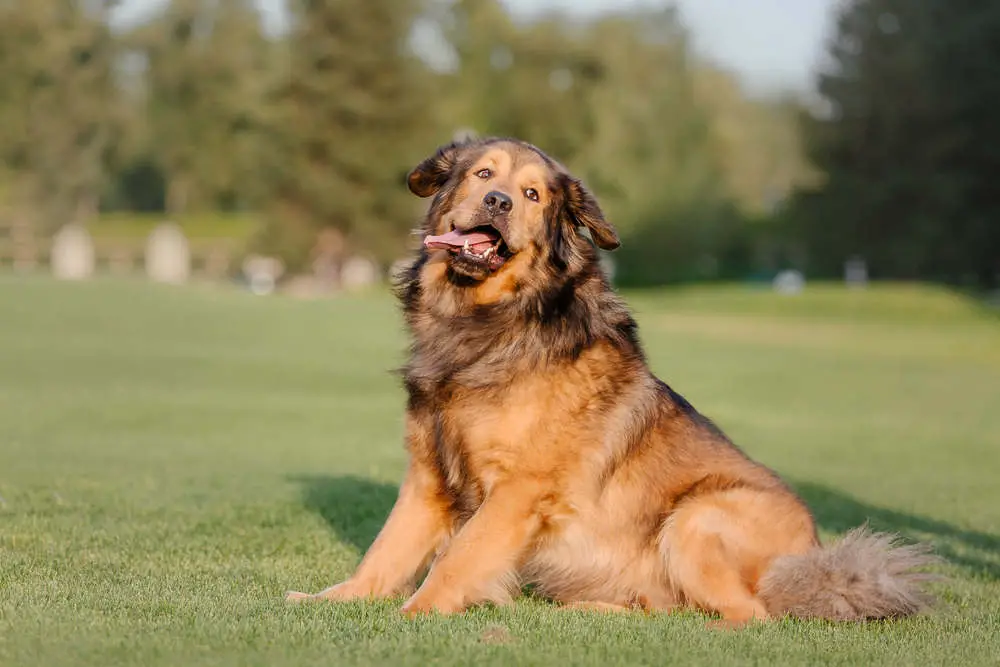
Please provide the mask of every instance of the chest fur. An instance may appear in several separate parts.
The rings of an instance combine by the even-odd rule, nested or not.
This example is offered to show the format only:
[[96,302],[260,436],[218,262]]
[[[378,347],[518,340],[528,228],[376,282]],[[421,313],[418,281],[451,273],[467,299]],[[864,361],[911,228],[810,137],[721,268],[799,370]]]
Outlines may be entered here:
[[580,474],[579,468],[594,433],[597,401],[587,374],[573,368],[565,368],[559,373],[548,372],[525,375],[502,389],[488,389],[453,386],[440,394],[445,397],[436,403],[434,413],[434,445],[437,464],[446,486],[461,512],[473,512],[496,483],[506,478],[521,476],[543,476],[557,486],[569,473]]

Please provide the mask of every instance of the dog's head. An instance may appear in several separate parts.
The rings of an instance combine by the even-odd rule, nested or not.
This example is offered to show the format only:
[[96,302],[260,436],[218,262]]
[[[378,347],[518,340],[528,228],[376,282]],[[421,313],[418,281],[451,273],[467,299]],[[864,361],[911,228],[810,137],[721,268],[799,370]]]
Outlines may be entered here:
[[594,253],[584,251],[589,242],[580,233],[580,228],[586,228],[597,247],[609,250],[619,247],[618,234],[606,220],[597,202],[581,183],[557,163],[535,147],[517,140],[496,138],[446,145],[410,172],[407,182],[411,191],[421,197],[434,197],[424,229],[424,246],[432,261],[447,264],[447,274],[455,284],[475,286],[502,276],[525,277],[533,270],[546,266],[563,271]]

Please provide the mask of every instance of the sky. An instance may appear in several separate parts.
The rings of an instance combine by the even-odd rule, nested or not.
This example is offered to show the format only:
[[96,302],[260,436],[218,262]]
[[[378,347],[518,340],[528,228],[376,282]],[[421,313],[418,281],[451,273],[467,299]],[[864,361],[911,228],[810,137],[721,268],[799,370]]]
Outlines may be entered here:
[[[812,89],[813,73],[822,56],[832,11],[838,0],[675,0],[683,21],[691,32],[695,48],[700,55],[740,75],[747,87],[754,90],[770,90],[789,88],[805,91]],[[653,6],[664,3],[636,0],[505,0],[507,5],[520,12],[530,13],[533,8],[556,8],[588,13],[628,6]]]
[[[765,92],[790,88],[805,92],[811,91],[813,74],[822,56],[832,11],[838,0],[675,0],[684,21],[691,31],[695,48],[701,56],[738,74],[749,91]],[[626,6],[657,5],[656,0],[503,0],[516,12],[527,15],[540,11],[556,8],[576,13],[590,14]],[[120,12],[124,21],[152,10],[162,0],[124,0]],[[266,15],[279,22],[281,0],[258,0]]]

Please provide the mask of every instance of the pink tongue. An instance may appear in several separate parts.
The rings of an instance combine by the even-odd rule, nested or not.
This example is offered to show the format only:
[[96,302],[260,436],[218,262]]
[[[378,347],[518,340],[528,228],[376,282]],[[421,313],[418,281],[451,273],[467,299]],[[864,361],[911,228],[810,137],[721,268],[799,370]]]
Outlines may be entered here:
[[429,248],[441,249],[445,249],[457,247],[463,247],[467,242],[470,246],[474,246],[487,243],[491,245],[494,242],[495,238],[489,234],[481,232],[474,232],[464,233],[454,230],[445,234],[436,236],[430,235],[424,238],[424,245]]

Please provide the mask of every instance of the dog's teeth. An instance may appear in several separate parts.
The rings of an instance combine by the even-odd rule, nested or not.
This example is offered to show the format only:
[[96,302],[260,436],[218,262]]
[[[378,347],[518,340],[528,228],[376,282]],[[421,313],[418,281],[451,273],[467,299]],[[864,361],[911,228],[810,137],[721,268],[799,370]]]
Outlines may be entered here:
[[494,251],[494,247],[491,246],[491,247],[486,250],[483,254],[483,257],[486,258],[490,256]]
[[467,253],[470,253],[470,244],[469,240],[466,240],[463,247],[463,251]]

